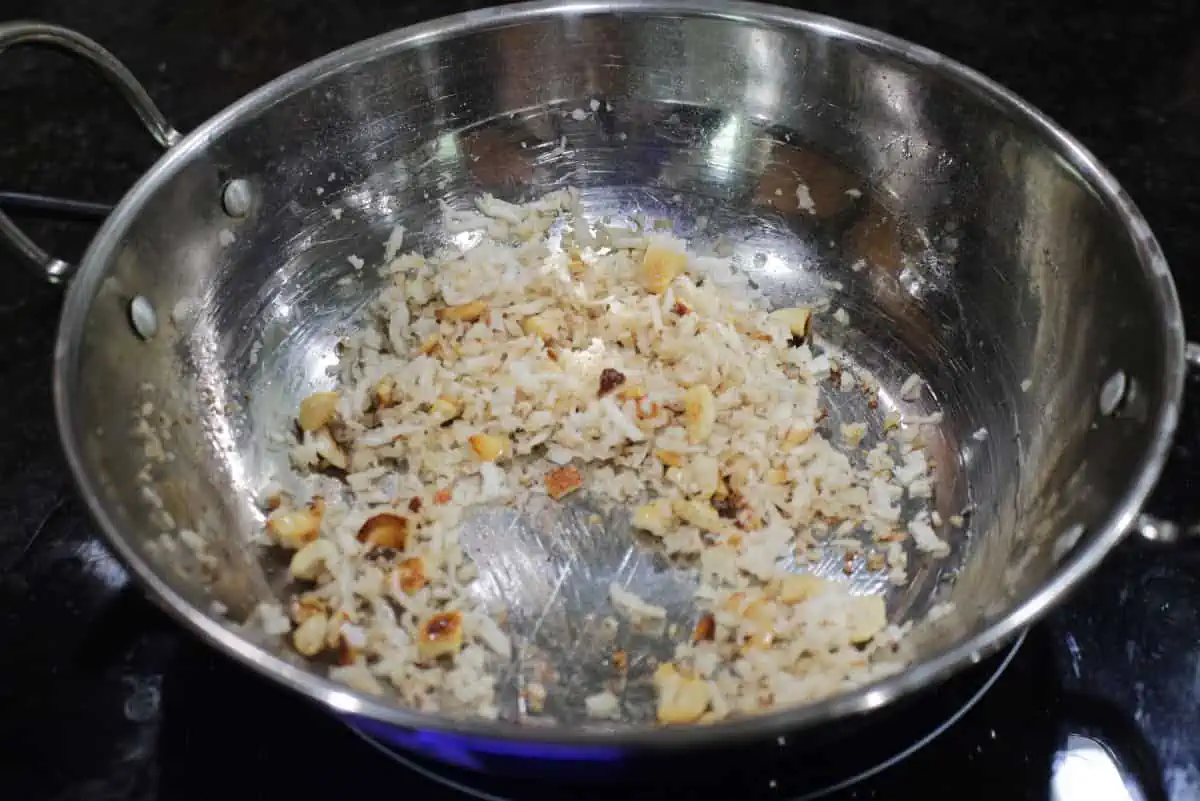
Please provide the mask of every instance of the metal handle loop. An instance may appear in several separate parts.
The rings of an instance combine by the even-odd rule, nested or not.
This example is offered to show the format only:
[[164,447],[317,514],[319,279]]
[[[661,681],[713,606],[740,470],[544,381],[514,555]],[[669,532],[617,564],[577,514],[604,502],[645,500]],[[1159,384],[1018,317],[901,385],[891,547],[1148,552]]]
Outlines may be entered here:
[[[1157,544],[1171,545],[1184,540],[1200,540],[1200,524],[1183,525],[1145,513],[1140,513],[1135,521],[1131,531],[1144,540]],[[1188,341],[1185,348],[1185,359],[1187,368],[1194,373],[1200,373],[1200,343]]]
[[[183,138],[181,134],[171,126],[130,71],[110,53],[94,41],[70,29],[40,22],[20,21],[0,24],[0,52],[16,45],[33,45],[52,48],[67,53],[88,63],[113,84],[132,107],[150,134],[166,150]],[[52,256],[38,246],[4,213],[0,211],[0,237],[16,250],[20,257],[39,271],[50,283],[60,283],[70,278],[75,269],[75,265]]]

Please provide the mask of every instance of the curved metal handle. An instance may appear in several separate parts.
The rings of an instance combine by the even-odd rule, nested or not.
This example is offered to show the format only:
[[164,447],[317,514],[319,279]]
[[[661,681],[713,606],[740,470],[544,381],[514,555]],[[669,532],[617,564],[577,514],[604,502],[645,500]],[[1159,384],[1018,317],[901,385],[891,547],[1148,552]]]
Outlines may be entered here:
[[[1158,544],[1171,544],[1190,539],[1200,539],[1200,523],[1183,525],[1142,512],[1138,516],[1131,530],[1144,540]],[[1200,343],[1188,342],[1185,349],[1186,366],[1189,370],[1200,373]]]
[[1200,343],[1192,342],[1188,341],[1185,347],[1185,358],[1188,368],[1195,370],[1200,370]]
[[[0,52],[16,45],[33,45],[47,47],[67,53],[88,63],[116,87],[131,106],[155,140],[165,148],[170,148],[182,138],[181,134],[171,126],[130,71],[110,53],[94,41],[72,30],[51,24],[25,21],[0,24]],[[0,211],[0,237],[16,250],[20,257],[39,271],[52,283],[59,283],[69,278],[75,269],[75,265],[52,256],[38,246],[4,213]]]

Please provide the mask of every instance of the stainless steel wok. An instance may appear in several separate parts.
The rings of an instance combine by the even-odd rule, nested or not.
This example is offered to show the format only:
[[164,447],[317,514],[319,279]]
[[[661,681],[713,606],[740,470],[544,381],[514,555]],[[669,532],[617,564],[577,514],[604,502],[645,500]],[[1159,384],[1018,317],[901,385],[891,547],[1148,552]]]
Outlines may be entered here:
[[[101,530],[151,596],[214,647],[366,728],[416,748],[435,735],[456,748],[558,748],[584,759],[803,730],[880,708],[995,652],[1060,600],[1132,529],[1166,539],[1178,530],[1138,514],[1165,460],[1177,419],[1187,355],[1176,293],[1159,245],[1128,196],[1081,145],[1026,103],[985,78],[926,49],[840,21],[761,5],[621,0],[615,3],[543,2],[469,13],[383,35],[304,66],[246,97],[185,137],[169,126],[130,74],[96,44],[68,30],[36,23],[0,25],[0,48],[29,42],[66,49],[97,65],[122,91],[167,152],[120,202],[77,267],[45,255],[2,216],[0,230],[53,281],[70,281],[55,352],[55,407],[70,467]],[[357,322],[377,283],[356,274],[347,256],[378,260],[391,227],[401,223],[424,249],[440,242],[438,201],[462,204],[483,190],[516,200],[567,185],[579,186],[595,216],[669,218],[686,237],[723,243],[768,296],[780,305],[830,291],[852,325],[818,320],[827,348],[878,376],[889,398],[914,370],[930,381],[925,410],[946,412],[932,445],[938,464],[937,505],[942,516],[971,511],[966,532],[944,528],[954,553],[942,562],[917,557],[909,585],[894,589],[856,564],[853,579],[863,591],[886,592],[892,620],[921,622],[934,603],[953,601],[956,612],[910,636],[914,665],[901,675],[821,703],[713,726],[662,728],[643,723],[631,697],[627,724],[589,724],[574,710],[599,681],[604,652],[592,629],[614,575],[686,623],[693,579],[685,570],[663,569],[616,518],[590,526],[586,508],[482,512],[463,533],[483,573],[479,592],[510,607],[521,658],[546,660],[569,678],[560,689],[557,728],[431,717],[332,683],[276,642],[253,637],[237,626],[259,602],[285,593],[284,571],[245,544],[262,523],[257,494],[283,461],[267,435],[284,427],[301,397],[326,385],[338,337]],[[154,545],[181,526],[207,536],[216,564],[198,564],[188,549]],[[142,419],[173,459],[148,466]],[[645,653],[661,653],[670,642],[625,643]],[[841,573],[844,561],[832,552],[818,570]],[[521,665],[513,665],[505,698],[514,699]],[[798,180],[809,188],[813,209],[794,194]],[[872,415],[864,404],[834,414]]]

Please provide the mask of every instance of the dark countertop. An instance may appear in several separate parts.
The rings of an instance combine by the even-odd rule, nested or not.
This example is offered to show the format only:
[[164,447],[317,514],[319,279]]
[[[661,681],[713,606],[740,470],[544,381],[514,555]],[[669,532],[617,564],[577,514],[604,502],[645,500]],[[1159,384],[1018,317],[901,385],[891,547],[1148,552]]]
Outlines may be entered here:
[[[220,784],[206,778],[191,786],[154,754],[168,740],[181,760],[205,747],[223,721],[191,728],[185,716],[162,728],[160,666],[180,658],[197,663],[192,686],[219,698],[226,682],[249,681],[228,665],[208,665],[209,655],[124,587],[124,573],[92,536],[59,452],[50,403],[50,357],[61,292],[22,271],[6,251],[0,256],[9,287],[0,300],[0,421],[0,664],[0,794],[7,798],[208,798]],[[1143,210],[1173,266],[1190,332],[1200,334],[1200,192],[1200,11],[1194,0],[1127,2],[1083,0],[937,3],[914,0],[822,0],[805,6],[885,30],[956,58],[1015,90],[1073,132],[1108,165]],[[1037,633],[1054,653],[1063,689],[1082,694],[1087,708],[1130,717],[1150,747],[1149,765],[1168,799],[1200,799],[1200,554],[1194,546],[1167,551],[1129,542]],[[77,28],[110,48],[140,77],[174,125],[186,131],[250,90],[307,60],[365,37],[474,4],[210,0],[127,0],[115,6],[75,0],[45,0],[32,4],[0,0],[0,18],[42,18]],[[59,56],[22,51],[4,54],[0,80],[0,188],[114,202],[156,156],[155,148],[113,93],[89,73]],[[1183,434],[1152,509],[1180,519],[1200,519],[1193,478],[1200,410],[1193,387]],[[78,257],[89,235],[86,225],[41,224],[30,229],[63,256]],[[245,758],[234,765],[278,769],[277,763]],[[969,797],[1046,797],[1004,795],[977,788]],[[253,735],[239,732],[229,746],[244,748]],[[232,719],[251,712],[224,704]],[[265,722],[251,719],[252,729],[268,736]]]

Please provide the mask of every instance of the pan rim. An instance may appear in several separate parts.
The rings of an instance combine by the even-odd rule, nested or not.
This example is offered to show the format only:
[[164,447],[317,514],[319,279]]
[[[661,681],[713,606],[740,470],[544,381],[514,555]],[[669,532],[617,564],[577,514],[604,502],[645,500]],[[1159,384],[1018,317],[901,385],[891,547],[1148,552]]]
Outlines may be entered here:
[[[77,487],[109,545],[152,598],[205,642],[259,673],[317,701],[335,713],[402,727],[467,737],[481,747],[488,741],[517,741],[544,746],[661,749],[755,737],[770,737],[865,713],[912,694],[997,651],[1058,604],[1128,532],[1162,472],[1177,427],[1186,368],[1184,331],[1177,293],[1160,246],[1133,201],[1103,165],[1082,144],[1025,100],[974,70],[930,50],[879,31],[823,15],[755,3],[696,0],[537,0],[440,18],[364,40],[306,64],[266,84],[218,113],[170,149],[128,192],[93,239],[68,290],[55,343],[53,401],[62,447]],[[571,15],[647,13],[791,27],[866,47],[932,69],[1032,127],[1073,167],[1131,235],[1142,272],[1152,291],[1166,368],[1158,378],[1162,401],[1153,412],[1153,436],[1125,491],[1114,503],[1105,524],[1071,554],[1044,585],[987,628],[889,677],[854,691],[811,704],[704,726],[668,728],[647,725],[605,730],[576,727],[533,727],[511,722],[453,718],[423,714],[355,690],[298,667],[233,632],[176,593],[126,539],[103,499],[99,482],[89,472],[82,453],[86,434],[73,411],[74,386],[79,369],[80,344],[88,311],[122,236],[160,184],[241,118],[352,65],[429,42],[514,23]]]

